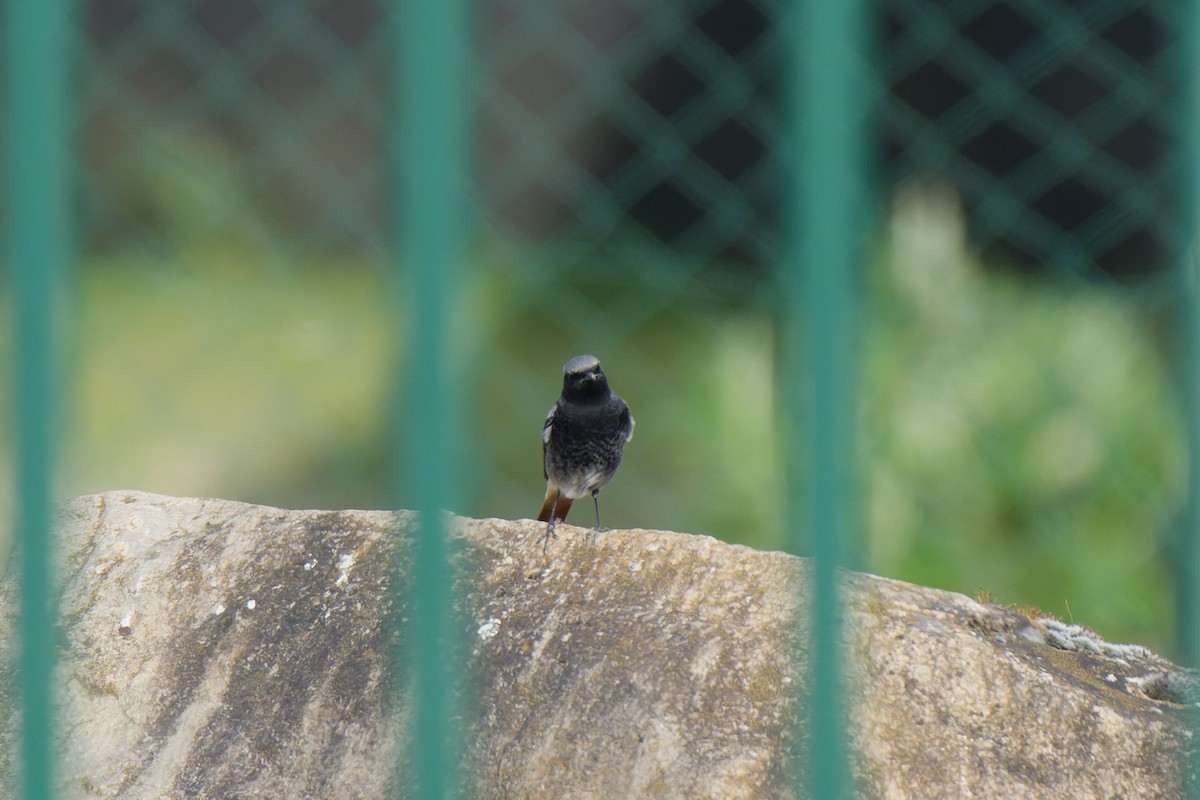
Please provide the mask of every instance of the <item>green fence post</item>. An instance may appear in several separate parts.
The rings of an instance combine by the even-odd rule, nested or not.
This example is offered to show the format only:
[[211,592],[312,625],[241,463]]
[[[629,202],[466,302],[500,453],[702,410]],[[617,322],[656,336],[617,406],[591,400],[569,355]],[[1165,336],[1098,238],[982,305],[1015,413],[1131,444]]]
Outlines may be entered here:
[[[1174,51],[1180,98],[1176,145],[1179,207],[1175,241],[1176,279],[1180,284],[1179,325],[1183,341],[1180,369],[1187,435],[1188,469],[1187,496],[1183,527],[1178,538],[1179,556],[1176,560],[1178,611],[1178,645],[1183,662],[1190,667],[1200,667],[1200,501],[1200,284],[1200,270],[1197,263],[1197,215],[1200,211],[1200,8],[1195,0],[1180,5],[1181,17]],[[1200,750],[1193,749],[1194,755],[1180,769],[1185,778],[1186,797],[1200,800],[1200,782],[1193,777],[1200,774]],[[1200,735],[1200,728],[1196,728],[1193,735]]]
[[19,664],[23,796],[29,800],[41,800],[53,796],[54,780],[52,683],[55,659],[56,608],[52,564],[52,490],[55,414],[58,402],[55,302],[59,283],[73,251],[69,209],[70,160],[69,65],[69,5],[63,1],[11,2],[7,4],[6,89],[9,105],[5,123],[9,147],[6,166],[7,260],[13,293],[15,484],[17,498],[14,525],[20,565]]
[[790,337],[802,337],[803,348],[791,343],[784,369],[792,405],[789,444],[791,471],[804,477],[789,492],[793,550],[812,554],[808,691],[807,784],[800,795],[833,799],[847,795],[847,752],[843,730],[838,571],[849,536],[853,474],[854,377],[856,368],[857,280],[865,226],[864,213],[866,99],[863,70],[864,15],[862,2],[809,0],[790,9],[784,47],[790,55],[790,140],[785,143],[789,199],[785,222],[790,247],[785,272],[787,312],[792,320],[804,319],[804,327],[794,326]]
[[393,168],[398,169],[397,249],[409,296],[397,298],[408,317],[408,414],[398,411],[393,424],[399,438],[407,441],[404,476],[421,517],[411,573],[409,663],[414,684],[411,759],[416,797],[439,800],[458,794],[460,752],[454,740],[455,694],[463,679],[451,657],[453,592],[443,512],[449,504],[456,467],[456,394],[452,377],[450,343],[450,313],[466,235],[464,173],[468,88],[465,71],[467,18],[462,1],[424,2],[409,0],[394,17],[398,27],[394,38],[401,51],[394,83],[398,151],[392,151]]

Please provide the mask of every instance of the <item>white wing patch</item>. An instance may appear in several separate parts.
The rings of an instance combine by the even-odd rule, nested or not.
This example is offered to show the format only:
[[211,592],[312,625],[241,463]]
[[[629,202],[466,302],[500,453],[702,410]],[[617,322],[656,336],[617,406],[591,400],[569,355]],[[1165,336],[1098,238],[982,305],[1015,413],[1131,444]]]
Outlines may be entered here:
[[548,444],[551,434],[552,428],[552,424],[557,408],[557,403],[555,403],[549,410],[543,426],[542,437],[544,444]]
[[636,424],[632,414],[629,414],[629,430],[626,439],[626,443],[632,440],[634,431],[635,424]]

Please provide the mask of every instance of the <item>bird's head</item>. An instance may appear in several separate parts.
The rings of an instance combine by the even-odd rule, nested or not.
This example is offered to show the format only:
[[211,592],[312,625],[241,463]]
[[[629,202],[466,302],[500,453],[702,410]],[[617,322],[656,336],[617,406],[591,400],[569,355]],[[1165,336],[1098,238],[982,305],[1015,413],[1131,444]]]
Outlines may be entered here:
[[580,355],[569,360],[564,366],[563,396],[567,399],[579,402],[605,398],[610,394],[607,380],[596,357],[591,355]]

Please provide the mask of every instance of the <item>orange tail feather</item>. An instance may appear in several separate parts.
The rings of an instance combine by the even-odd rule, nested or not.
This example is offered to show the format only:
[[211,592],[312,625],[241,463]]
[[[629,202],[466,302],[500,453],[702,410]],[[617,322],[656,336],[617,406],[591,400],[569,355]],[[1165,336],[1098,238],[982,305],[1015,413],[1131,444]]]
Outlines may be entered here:
[[553,510],[554,517],[560,521],[564,521],[572,504],[573,500],[562,495],[552,484],[548,484],[545,498],[537,519],[544,522],[549,522]]

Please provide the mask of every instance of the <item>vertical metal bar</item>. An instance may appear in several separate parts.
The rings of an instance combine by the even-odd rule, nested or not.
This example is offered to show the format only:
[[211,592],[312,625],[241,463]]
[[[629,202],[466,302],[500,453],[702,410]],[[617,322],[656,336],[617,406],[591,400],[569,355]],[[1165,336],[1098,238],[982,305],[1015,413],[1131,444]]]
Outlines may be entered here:
[[407,0],[395,16],[400,53],[396,103],[399,152],[393,155],[399,170],[398,251],[409,297],[398,298],[409,315],[408,414],[397,414],[393,427],[407,443],[405,479],[421,518],[411,573],[409,663],[415,685],[411,759],[416,797],[441,800],[457,793],[460,751],[453,742],[455,693],[461,682],[450,654],[453,590],[442,514],[449,504],[456,463],[455,395],[450,364],[449,315],[466,233],[464,175],[467,86],[465,69],[467,21],[463,0]]
[[[1197,264],[1197,216],[1200,212],[1200,3],[1190,0],[1177,8],[1181,17],[1174,52],[1180,96],[1175,155],[1179,160],[1177,195],[1179,208],[1175,241],[1176,279],[1180,283],[1179,328],[1183,341],[1180,371],[1186,421],[1188,461],[1187,497],[1183,528],[1179,535],[1177,564],[1178,642],[1183,663],[1191,667],[1200,667],[1200,497],[1200,271]],[[1186,796],[1200,800],[1200,750],[1188,762],[1180,765],[1181,773],[1192,778],[1185,781]],[[1193,734],[1200,735],[1200,726]]]
[[6,166],[7,256],[13,291],[15,458],[17,503],[15,524],[20,570],[20,654],[19,658],[23,797],[34,800],[51,797],[54,788],[52,679],[55,660],[56,607],[52,575],[52,486],[55,411],[58,401],[56,370],[59,366],[54,309],[58,287],[73,249],[69,213],[70,155],[68,3],[55,0],[33,3],[17,1],[7,4],[7,95],[10,102],[5,122],[9,147]]
[[[853,476],[854,381],[856,368],[857,278],[864,234],[865,138],[867,93],[864,84],[864,4],[859,0],[804,0],[790,9],[785,46],[792,59],[790,75],[792,134],[787,146],[789,203],[786,223],[791,242],[786,297],[790,318],[805,320],[791,335],[803,338],[803,348],[794,347],[784,369],[792,385],[793,417],[790,446],[793,472],[803,463],[803,481],[789,493],[794,549],[813,556],[808,689],[807,785],[803,793],[816,798],[837,798],[849,795],[842,697],[838,573],[848,535]],[[807,424],[801,424],[795,414],[803,414]],[[798,457],[807,451],[807,464]]]

